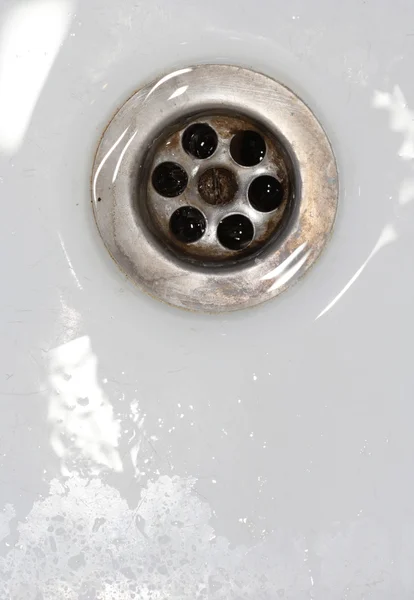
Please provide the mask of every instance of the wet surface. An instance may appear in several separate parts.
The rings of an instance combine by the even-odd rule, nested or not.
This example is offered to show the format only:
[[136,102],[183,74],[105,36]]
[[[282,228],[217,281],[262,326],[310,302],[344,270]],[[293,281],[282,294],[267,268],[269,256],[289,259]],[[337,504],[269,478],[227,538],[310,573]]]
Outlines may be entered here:
[[[413,341],[414,171],[410,154],[414,105],[413,2],[330,2],[262,3],[259,20],[257,3],[177,2],[175,14],[170,2],[75,2],[58,3],[1,4],[1,68],[0,188],[8,203],[0,224],[2,296],[1,306],[0,539],[0,598],[7,600],[133,600],[138,597],[223,600],[326,600],[412,600],[414,592],[413,381]],[[307,278],[274,301],[241,313],[208,315],[179,311],[138,292],[101,247],[90,210],[90,166],[97,139],[114,110],[141,82],[195,60],[243,63],[270,74],[299,89],[330,131],[340,166],[343,195],[334,237]]]

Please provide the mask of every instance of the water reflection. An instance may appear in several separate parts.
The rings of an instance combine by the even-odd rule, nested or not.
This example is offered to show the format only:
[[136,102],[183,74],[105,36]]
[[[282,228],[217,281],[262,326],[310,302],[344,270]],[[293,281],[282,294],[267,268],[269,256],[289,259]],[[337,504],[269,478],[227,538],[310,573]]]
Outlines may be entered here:
[[58,53],[61,43],[65,36],[69,27],[71,2],[67,0],[33,0],[29,2],[15,2],[6,17],[0,31],[0,150],[10,154],[16,152],[22,142],[37,101]]
[[146,100],[161,86],[166,82],[180,75],[191,72],[193,68],[185,68],[176,71],[165,76],[158,81],[152,88],[148,93],[145,99]]
[[392,93],[384,92],[376,90],[373,97],[373,107],[378,108],[387,109],[390,114],[390,130],[397,132],[402,133],[404,138],[398,153],[400,157],[406,160],[410,160],[414,158],[414,112],[408,108],[406,100],[400,86],[395,85]]
[[[123,148],[116,165],[113,175],[112,179],[112,183],[114,183],[117,177],[123,158],[130,145],[134,139],[137,133],[137,131],[135,131]],[[115,149],[115,147],[112,148]],[[97,174],[98,176],[98,171]],[[95,180],[96,182],[96,177]]]
[[[93,193],[94,201],[97,202],[97,195],[96,191],[97,181],[100,173],[103,167],[114,151],[120,143],[125,136],[128,130],[129,130],[129,126],[125,128],[125,129],[112,146],[105,155],[96,171],[93,182]],[[114,172],[114,178],[116,178],[116,174]],[[117,166],[118,170],[119,168],[118,164]]]
[[[372,103],[375,108],[389,110],[390,130],[403,134],[403,140],[397,155],[405,161],[411,161],[414,157],[414,111],[409,108],[400,86],[395,85],[392,93],[376,90],[374,94]],[[414,177],[404,179],[401,184],[399,192],[399,205],[406,205],[414,199]]]
[[[373,108],[388,110],[389,114],[389,126],[392,131],[403,134],[403,140],[398,150],[398,156],[411,167],[414,156],[414,111],[409,108],[400,86],[395,85],[392,92],[375,90],[373,94],[372,103]],[[335,306],[361,275],[371,260],[380,250],[398,239],[398,233],[396,227],[393,223],[388,223],[382,230],[377,241],[368,256],[335,298],[317,315],[316,320],[324,315]],[[401,206],[409,204],[414,198],[414,178],[407,177],[401,181],[398,193],[398,201]],[[358,194],[361,195],[360,186]]]
[[58,234],[61,247],[69,268],[70,272],[73,277],[75,282],[78,289],[82,291],[83,287],[79,280],[77,276],[71,260],[69,256],[61,234],[60,233]]
[[369,255],[360,267],[343,288],[335,297],[318,315],[315,320],[317,320],[324,315],[335,306],[335,305],[350,288],[360,276],[374,256],[378,253],[380,249],[396,240],[398,236],[393,225],[387,225],[383,230]]
[[186,92],[189,86],[187,85],[179,87],[177,90],[176,90],[169,96],[168,100],[174,99],[174,98],[178,97]]
[[289,255],[280,265],[263,277],[263,280],[270,280],[271,284],[268,291],[270,292],[287,284],[303,266],[306,262],[310,254],[311,250],[307,249],[308,243],[304,242]]
[[97,380],[97,358],[92,350],[89,336],[81,336],[49,352],[49,380],[50,390],[48,412],[48,420],[52,428],[50,443],[53,449],[61,460],[62,474],[69,475],[73,470],[80,471],[85,467],[92,472],[99,472],[99,465],[118,472],[122,472],[122,463],[118,450],[118,442],[120,435],[120,422],[115,418],[112,405],[105,395]]

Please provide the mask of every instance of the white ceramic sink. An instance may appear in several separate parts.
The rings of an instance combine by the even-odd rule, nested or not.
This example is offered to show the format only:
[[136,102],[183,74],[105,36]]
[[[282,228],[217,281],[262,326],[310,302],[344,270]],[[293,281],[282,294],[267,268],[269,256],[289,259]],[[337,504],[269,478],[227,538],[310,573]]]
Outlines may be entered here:
[[[0,7],[0,191],[3,209],[1,222],[0,521],[0,600],[162,600],[166,599],[253,600],[408,600],[414,596],[413,374],[414,138],[414,4],[408,0],[350,0],[341,4],[325,0],[199,1],[3,0]],[[107,253],[95,225],[90,199],[90,179],[94,156],[101,134],[117,108],[138,88],[163,73],[200,63],[236,64],[265,73],[290,87],[307,103],[324,126],[335,151],[340,177],[339,211],[332,241],[314,267],[297,285],[274,300],[250,310],[212,316],[179,311],[145,295],[126,279]]]

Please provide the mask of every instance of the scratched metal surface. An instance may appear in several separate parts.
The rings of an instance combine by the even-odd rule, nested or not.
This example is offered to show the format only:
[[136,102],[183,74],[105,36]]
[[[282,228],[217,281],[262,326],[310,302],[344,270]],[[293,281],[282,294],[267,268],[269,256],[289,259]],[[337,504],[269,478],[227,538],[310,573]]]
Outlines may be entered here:
[[[340,4],[322,0],[282,2],[122,1],[33,0],[28,2],[6,0],[0,6],[0,191],[3,210],[0,225],[1,260],[0,481],[0,599],[107,600],[175,598],[406,600],[414,595],[414,488],[411,475],[414,456],[412,350],[413,329],[414,91],[412,68],[414,53],[414,4],[407,0],[352,0]],[[342,184],[338,221],[330,246],[306,278],[283,296],[258,308],[224,316],[205,316],[182,312],[147,297],[127,282],[105,251],[93,219],[89,194],[93,157],[102,128],[130,93],[159,73],[199,62],[236,63],[270,74],[294,89],[322,120],[336,151]]]

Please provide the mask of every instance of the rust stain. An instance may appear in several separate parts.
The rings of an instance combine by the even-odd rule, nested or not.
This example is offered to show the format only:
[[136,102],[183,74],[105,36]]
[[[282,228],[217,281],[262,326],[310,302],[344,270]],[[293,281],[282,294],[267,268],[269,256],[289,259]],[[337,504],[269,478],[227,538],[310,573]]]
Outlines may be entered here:
[[238,186],[236,178],[230,170],[220,167],[216,167],[206,170],[200,177],[198,184],[198,191],[203,200],[209,204],[215,206],[220,206],[228,204],[233,200],[238,190]]

